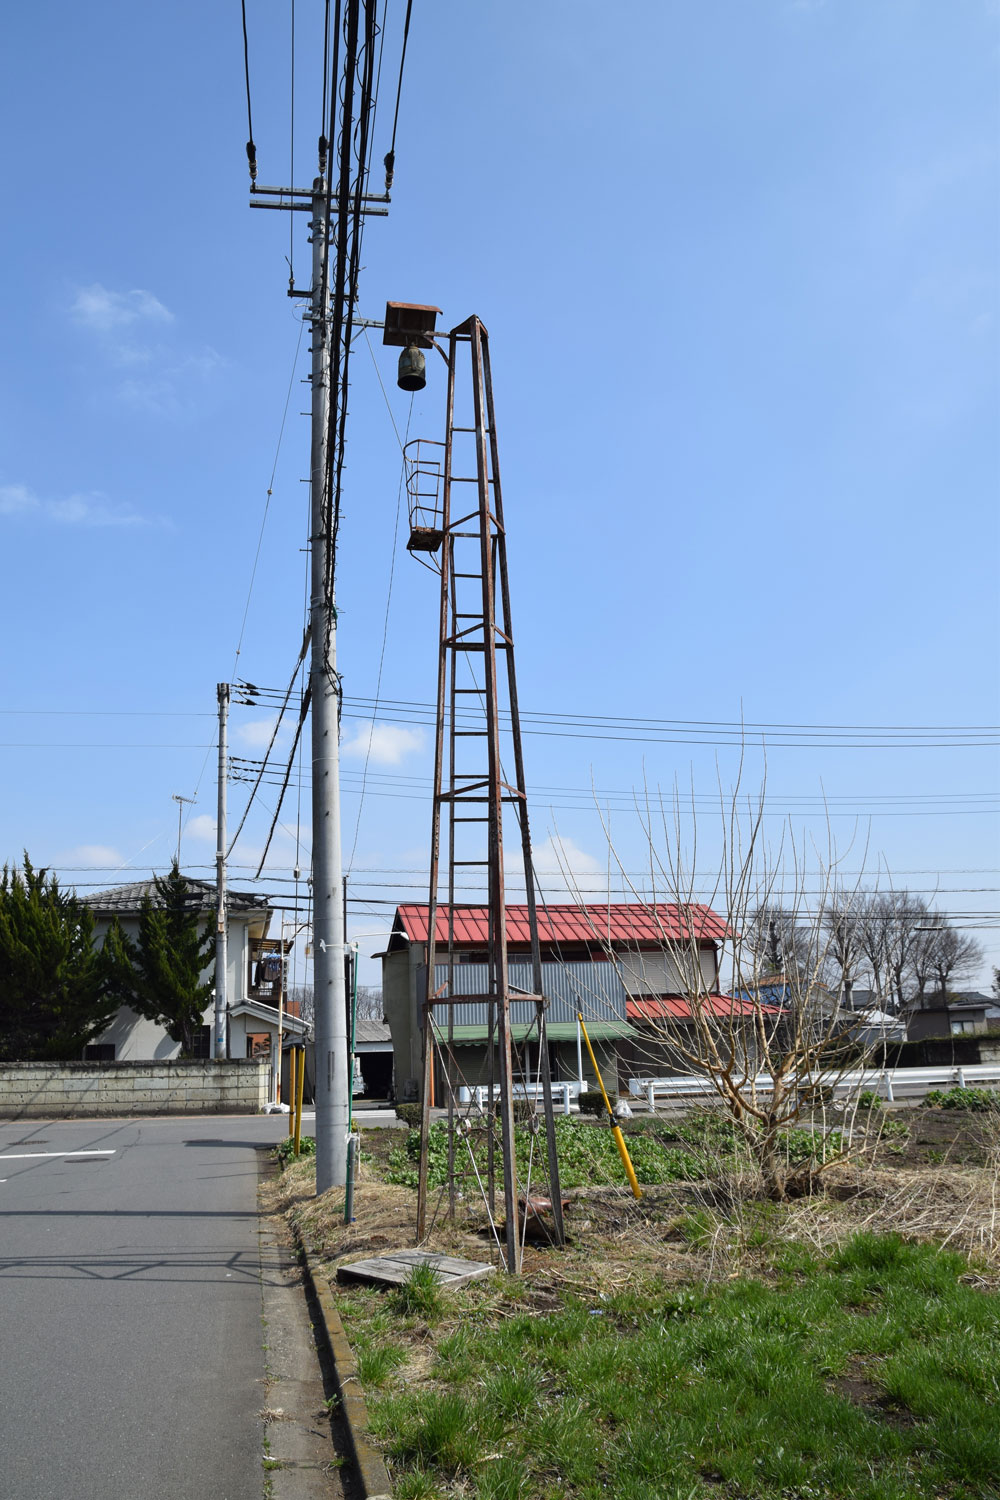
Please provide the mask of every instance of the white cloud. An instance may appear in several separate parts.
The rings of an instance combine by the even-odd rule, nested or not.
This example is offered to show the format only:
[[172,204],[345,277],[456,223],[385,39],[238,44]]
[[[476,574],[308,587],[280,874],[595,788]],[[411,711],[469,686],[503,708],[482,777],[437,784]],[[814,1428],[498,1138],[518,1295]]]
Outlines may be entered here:
[[27,511],[38,510],[40,501],[23,485],[19,485],[0,486],[0,515],[22,514]]
[[184,826],[183,834],[185,838],[191,838],[210,842],[214,845],[216,841],[216,819],[206,813],[190,818]]
[[70,870],[76,867],[93,868],[99,870],[118,870],[128,862],[120,851],[111,846],[82,844],[58,853],[50,863],[57,868],[69,866]]
[[607,871],[604,865],[569,838],[558,834],[548,836],[542,843],[532,845],[532,857],[535,871],[546,893],[589,894],[607,895],[608,885]]
[[240,724],[233,729],[234,737],[246,746],[254,748],[265,748],[269,745],[274,728],[275,721],[273,717],[259,720],[253,720]]
[[168,323],[173,321],[173,314],[150,292],[140,289],[135,289],[125,293],[110,291],[98,283],[79,290],[70,312],[77,323],[101,334],[107,334],[140,323]]
[[162,517],[143,515],[127,507],[113,505],[99,492],[75,494],[63,499],[41,499],[23,485],[0,486],[0,516],[35,516],[58,525],[90,527],[135,527],[167,525]]
[[341,752],[345,758],[364,760],[367,756],[372,764],[387,766],[398,766],[405,757],[422,749],[424,745],[424,737],[421,730],[407,727],[372,723],[358,725],[353,736],[342,741]]

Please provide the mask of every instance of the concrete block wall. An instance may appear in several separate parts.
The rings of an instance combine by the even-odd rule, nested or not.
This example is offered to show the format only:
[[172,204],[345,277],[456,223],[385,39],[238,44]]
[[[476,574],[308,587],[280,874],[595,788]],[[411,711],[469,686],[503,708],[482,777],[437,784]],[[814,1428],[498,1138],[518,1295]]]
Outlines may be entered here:
[[29,1063],[0,1063],[0,1118],[54,1118],[178,1114],[258,1114],[267,1103],[269,1074],[267,1060],[247,1059],[216,1061],[206,1059],[132,1062]]

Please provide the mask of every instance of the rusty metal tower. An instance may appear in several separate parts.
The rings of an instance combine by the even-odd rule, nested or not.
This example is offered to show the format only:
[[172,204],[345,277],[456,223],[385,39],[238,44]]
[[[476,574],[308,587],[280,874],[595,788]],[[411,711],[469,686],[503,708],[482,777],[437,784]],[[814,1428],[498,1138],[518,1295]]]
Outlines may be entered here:
[[[453,1045],[455,1007],[486,1004],[488,1200],[494,1210],[495,1121],[499,1128],[507,1270],[520,1271],[519,1200],[514,1137],[513,1049],[504,873],[505,824],[517,842],[525,874],[533,994],[514,993],[514,1001],[534,1003],[529,1041],[537,1037],[538,1079],[544,1113],[548,1187],[557,1244],[564,1239],[529,824],[515,670],[505,529],[487,329],[473,315],[447,334],[447,353],[433,333],[435,310],[389,304],[384,341],[403,346],[436,347],[447,363],[447,401],[444,443],[416,440],[407,449],[411,525],[409,550],[440,575],[440,619],[426,992],[422,1015],[422,1122],[418,1196],[418,1240],[426,1233],[430,1115],[438,1073],[448,1109],[450,1207],[454,1214],[455,1186],[454,1158],[458,1107]],[[456,926],[463,914],[455,899],[469,874],[487,873],[487,993],[465,994],[456,953]]]

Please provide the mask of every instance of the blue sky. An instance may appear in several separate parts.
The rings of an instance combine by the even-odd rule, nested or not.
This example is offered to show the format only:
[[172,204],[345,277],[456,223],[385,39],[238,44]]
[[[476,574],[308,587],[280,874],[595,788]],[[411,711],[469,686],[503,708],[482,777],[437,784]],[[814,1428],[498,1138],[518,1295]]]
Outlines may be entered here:
[[[790,813],[806,848],[826,849],[830,821],[847,869],[917,890],[964,921],[1000,963],[997,749],[955,740],[955,729],[998,724],[998,98],[1000,8],[987,0],[788,0],[478,5],[416,1],[403,90],[391,215],[367,225],[361,312],[378,318],[387,299],[438,303],[446,329],[476,311],[491,330],[521,703],[532,712],[706,722],[683,743],[528,735],[525,750],[539,863],[553,867],[553,842],[592,889],[608,856],[591,789],[618,793],[614,837],[628,869],[645,860],[628,802],[632,787],[690,785],[706,799],[735,776],[736,750],[712,724],[944,726],[936,747],[840,748],[833,733],[797,749],[765,736],[770,832]],[[0,524],[5,562],[2,856],[52,864],[85,888],[165,867],[177,837],[177,793],[189,797],[182,863],[209,877],[214,853],[215,685],[234,673],[271,688],[286,684],[301,641],[307,492],[306,343],[286,295],[289,216],[249,211],[240,6],[96,1],[8,8],[2,26],[6,210],[0,373]],[[395,542],[400,453],[374,369],[378,364],[400,432],[440,437],[444,389],[437,372],[413,403],[394,387],[394,356],[373,338],[356,349],[340,563],[340,661],[348,697],[375,697],[391,572],[382,697],[428,703],[435,693],[435,581]],[[377,933],[396,899],[419,899],[427,855],[431,734],[382,714],[345,720],[345,857],[352,854],[365,749],[372,743],[352,871],[352,931]],[[262,183],[289,181],[289,4],[247,0],[254,127]],[[296,180],[314,174],[321,5],[296,0]],[[294,861],[308,867],[308,799],[287,801],[264,890],[289,894]],[[375,159],[387,149],[403,4],[390,0]],[[234,857],[233,883],[247,877],[270,823],[270,796],[252,810]],[[234,708],[233,752],[259,756],[266,715]],[[308,282],[304,216],[294,216],[292,253],[298,285]],[[698,842],[711,869],[714,816],[706,800]],[[750,730],[747,779],[762,776],[761,731]]]

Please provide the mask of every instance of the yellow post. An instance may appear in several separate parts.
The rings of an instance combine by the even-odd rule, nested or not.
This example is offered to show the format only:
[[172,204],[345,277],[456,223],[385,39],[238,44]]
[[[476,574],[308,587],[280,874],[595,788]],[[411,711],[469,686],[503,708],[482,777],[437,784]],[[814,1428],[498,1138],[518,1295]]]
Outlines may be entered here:
[[295,1099],[294,1154],[297,1158],[300,1153],[301,1124],[305,1073],[305,1048],[296,1048],[300,1052]]
[[289,1082],[289,1136],[294,1136],[294,1123],[296,1088],[296,1066],[297,1050],[293,1046],[289,1050],[289,1071],[290,1075]]
[[577,1012],[581,1030],[608,1114],[614,1138],[634,1197],[638,1200],[642,1195],[620,1127],[615,1120],[612,1108],[609,1101],[589,1038],[582,1014]]

